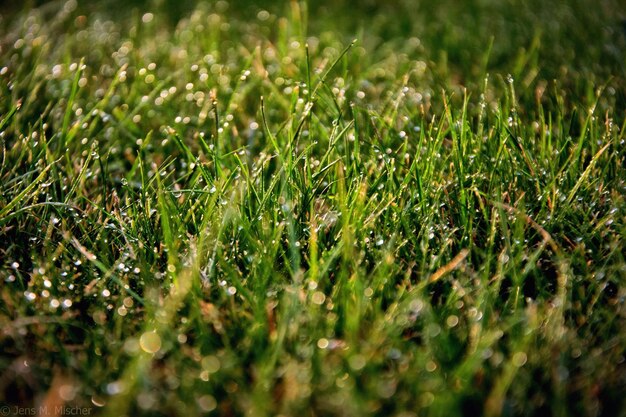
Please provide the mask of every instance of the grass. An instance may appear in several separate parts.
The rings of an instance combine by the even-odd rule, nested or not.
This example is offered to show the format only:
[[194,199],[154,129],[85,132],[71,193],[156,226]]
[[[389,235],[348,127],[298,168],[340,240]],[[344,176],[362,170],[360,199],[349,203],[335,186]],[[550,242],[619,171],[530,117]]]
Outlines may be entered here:
[[72,1],[6,8],[0,22],[2,36],[0,58],[0,296],[0,405],[4,416],[59,406],[100,415],[403,416],[498,415],[615,416],[624,413],[625,361],[626,111],[626,38],[619,1],[525,2],[472,1],[414,5],[407,1],[286,3],[135,1],[80,5]]

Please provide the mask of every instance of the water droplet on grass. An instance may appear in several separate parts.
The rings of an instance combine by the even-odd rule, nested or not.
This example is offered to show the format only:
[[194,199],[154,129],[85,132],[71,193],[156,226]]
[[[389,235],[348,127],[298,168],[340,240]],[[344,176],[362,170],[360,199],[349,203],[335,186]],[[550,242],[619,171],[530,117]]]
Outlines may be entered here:
[[198,406],[205,412],[210,412],[216,409],[217,407],[217,402],[215,398],[211,395],[206,394],[208,395],[204,395],[197,399]]
[[357,354],[357,355],[352,356],[349,360],[349,364],[352,369],[356,371],[358,371],[362,369],[366,366],[367,362],[365,357],[362,355]]
[[107,393],[110,395],[117,395],[123,392],[125,389],[123,382],[119,381],[118,381],[107,384],[106,389]]
[[450,315],[446,320],[446,323],[448,327],[452,328],[458,325],[459,321],[459,320],[458,316],[454,315]]
[[139,342],[141,349],[148,353],[154,354],[158,352],[161,348],[161,339],[159,335],[154,331],[149,331],[142,334]]
[[317,343],[318,348],[323,349],[324,349],[328,348],[329,344],[329,343],[328,339],[324,338],[322,338],[318,340]]
[[513,355],[512,360],[513,365],[517,367],[521,367],[525,365],[527,361],[527,354],[524,352],[518,352]]
[[315,291],[317,292],[314,292],[311,298],[312,302],[317,305],[322,305],[325,301],[326,297],[325,294],[320,291]]
[[212,374],[212,373],[216,373],[221,368],[221,364],[218,358],[214,355],[211,355],[204,357],[201,362],[201,365],[203,369],[204,370]]
[[106,401],[102,398],[98,396],[95,395],[91,397],[91,401],[93,405],[94,405],[97,407],[103,407],[106,405]]

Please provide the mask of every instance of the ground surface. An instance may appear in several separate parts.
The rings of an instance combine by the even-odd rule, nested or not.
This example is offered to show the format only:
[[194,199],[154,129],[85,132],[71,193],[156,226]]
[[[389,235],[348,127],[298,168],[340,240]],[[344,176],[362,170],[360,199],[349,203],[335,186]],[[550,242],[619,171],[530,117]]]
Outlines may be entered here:
[[625,278],[626,194],[626,11],[621,1],[440,1],[430,5],[401,0],[386,2],[283,2],[102,1],[91,5],[71,0],[4,5],[0,22],[0,403],[2,415],[86,412],[93,415],[402,416],[623,415],[626,390]]

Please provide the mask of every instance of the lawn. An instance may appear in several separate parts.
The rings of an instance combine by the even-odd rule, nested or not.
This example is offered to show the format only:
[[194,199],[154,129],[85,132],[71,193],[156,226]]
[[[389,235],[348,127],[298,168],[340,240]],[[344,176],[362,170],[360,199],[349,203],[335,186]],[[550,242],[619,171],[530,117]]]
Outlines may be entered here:
[[0,415],[173,416],[625,416],[626,408],[626,8],[621,0],[521,1],[295,1],[104,0],[99,2],[30,0],[0,5]]

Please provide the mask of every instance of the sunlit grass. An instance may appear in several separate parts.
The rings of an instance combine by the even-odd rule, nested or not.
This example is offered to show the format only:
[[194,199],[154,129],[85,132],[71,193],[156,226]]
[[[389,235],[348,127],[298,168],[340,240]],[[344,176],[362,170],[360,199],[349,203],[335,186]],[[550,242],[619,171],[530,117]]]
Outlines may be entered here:
[[624,33],[615,2],[593,3],[581,0],[568,5],[529,2],[505,7],[492,1],[417,7],[402,1],[362,5],[295,2],[265,7],[223,2],[173,6],[170,2],[109,3],[119,15],[102,5],[51,2],[40,8],[3,15],[0,63],[0,294],[1,352],[0,404],[18,410],[55,403],[108,415],[379,415],[383,416],[516,415],[617,415],[624,405],[624,303],[626,204]]

